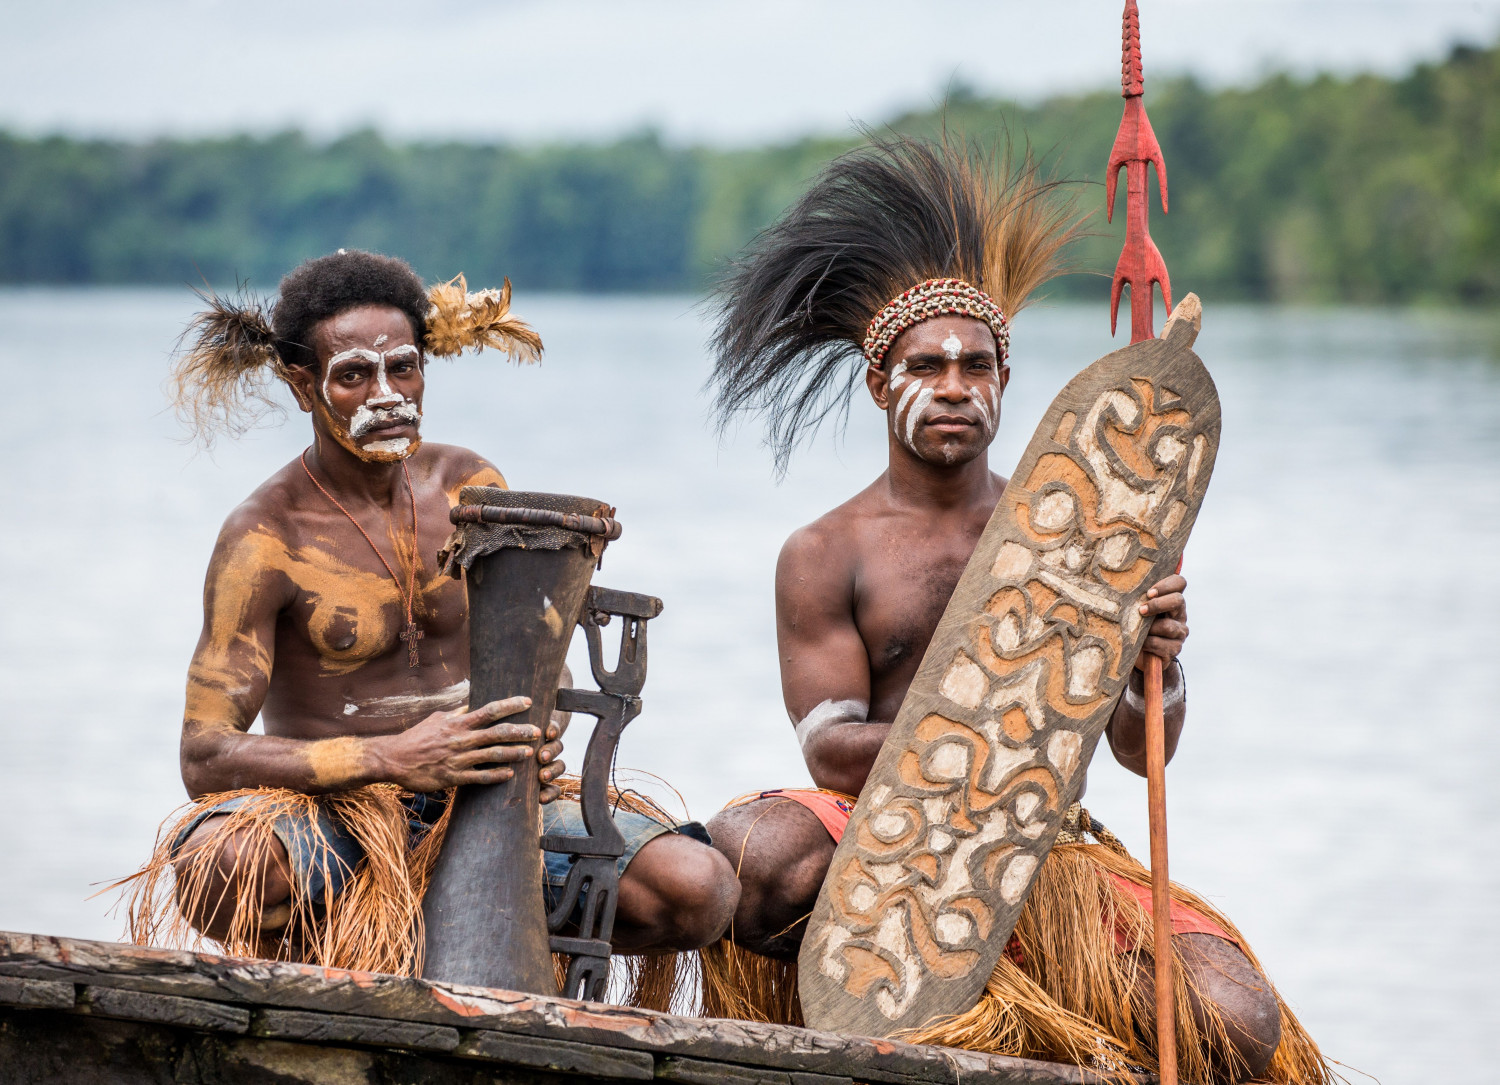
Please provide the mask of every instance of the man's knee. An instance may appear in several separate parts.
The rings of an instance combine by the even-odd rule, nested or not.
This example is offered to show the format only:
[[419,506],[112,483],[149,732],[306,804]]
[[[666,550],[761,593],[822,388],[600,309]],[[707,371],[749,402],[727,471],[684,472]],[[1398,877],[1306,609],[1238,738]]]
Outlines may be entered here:
[[[1193,984],[1201,999],[1212,1004],[1224,1026],[1232,1052],[1229,1059],[1234,1065],[1218,1068],[1228,1077],[1239,1082],[1261,1077],[1269,1064],[1281,1040],[1280,1006],[1270,984],[1234,943],[1208,934],[1183,934],[1174,937]],[[1201,1030],[1207,1025],[1207,1017],[1200,1005],[1195,1005],[1195,1017]]]
[[799,948],[806,921],[816,901],[834,851],[834,842],[816,815],[794,800],[773,796],[725,809],[707,824],[716,846],[735,870],[742,891],[734,919],[733,941],[761,954],[784,959],[794,958]]
[[688,837],[669,832],[653,839],[640,850],[627,868],[620,884],[619,908],[623,919],[636,930],[643,944],[632,948],[698,949],[720,938],[733,918],[740,891],[729,864],[718,851]]
[[226,815],[215,815],[202,821],[185,840],[174,861],[175,891],[178,907],[194,928],[209,936],[222,939],[227,933],[244,895],[253,893],[256,899],[244,901],[244,905],[255,909],[262,927],[278,926],[279,917],[291,895],[290,867],[284,847],[276,837],[246,829],[225,830]]

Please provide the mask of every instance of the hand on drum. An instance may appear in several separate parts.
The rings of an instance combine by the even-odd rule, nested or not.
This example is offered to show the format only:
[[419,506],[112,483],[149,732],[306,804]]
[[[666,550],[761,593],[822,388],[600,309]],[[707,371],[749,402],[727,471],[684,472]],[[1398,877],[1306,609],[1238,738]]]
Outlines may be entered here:
[[1147,592],[1145,601],[1140,605],[1139,613],[1151,620],[1148,636],[1135,663],[1136,670],[1144,670],[1146,653],[1157,656],[1169,665],[1180,653],[1189,634],[1184,594],[1188,582],[1179,574],[1175,574],[1160,581]]
[[[531,724],[496,723],[531,707],[530,697],[514,697],[491,702],[472,711],[456,710],[435,712],[405,731],[379,739],[384,770],[381,777],[414,792],[432,792],[466,784],[495,784],[511,779],[515,771],[509,764],[533,758],[533,743],[542,737],[541,730]],[[549,739],[557,726],[554,721],[548,727]],[[551,784],[544,768],[543,788]]]
[[552,801],[560,796],[560,788],[553,782],[564,773],[566,766],[560,758],[563,748],[562,735],[566,730],[571,717],[571,713],[554,710],[547,726],[546,742],[540,749],[538,755],[540,788],[539,801],[544,804]]

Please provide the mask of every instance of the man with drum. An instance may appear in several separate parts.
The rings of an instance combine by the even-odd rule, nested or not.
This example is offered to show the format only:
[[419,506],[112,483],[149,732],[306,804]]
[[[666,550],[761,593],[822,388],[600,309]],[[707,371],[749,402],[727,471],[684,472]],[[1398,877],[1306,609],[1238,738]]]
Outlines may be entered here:
[[[530,706],[525,697],[469,706],[466,587],[433,564],[462,486],[506,486],[496,467],[468,449],[423,442],[421,409],[428,358],[491,345],[528,361],[539,357],[541,339],[509,311],[509,288],[467,294],[460,279],[428,290],[406,263],[368,252],[342,251],[302,264],[282,280],[274,307],[210,297],[175,372],[179,406],[200,431],[243,429],[254,400],[279,378],[312,421],[312,445],[236,507],[223,526],[206,575],[203,629],[190,667],[181,743],[182,775],[193,803],[163,830],[154,859],[136,879],[131,931],[139,942],[184,933],[183,922],[237,954],[408,974],[421,967],[420,902],[452,787],[498,783],[521,771],[540,774],[544,832],[581,832],[578,804],[559,797],[564,714],[555,714],[545,734],[506,719]],[[739,893],[731,868],[697,825],[621,808],[615,818],[626,838],[613,943],[623,952],[695,949],[721,936]],[[548,894],[562,889],[569,857],[544,852]],[[170,870],[176,892],[163,891]]]

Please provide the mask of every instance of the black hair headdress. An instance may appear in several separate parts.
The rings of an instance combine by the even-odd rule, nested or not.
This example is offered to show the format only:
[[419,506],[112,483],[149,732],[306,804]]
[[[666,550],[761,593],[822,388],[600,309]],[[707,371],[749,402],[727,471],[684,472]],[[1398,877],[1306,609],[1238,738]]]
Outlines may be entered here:
[[1061,252],[1081,231],[1083,220],[1056,181],[1044,176],[1029,153],[1015,166],[1008,155],[984,157],[975,147],[903,137],[878,138],[832,162],[782,218],[758,236],[730,271],[717,292],[718,324],[713,343],[717,363],[709,381],[720,429],[741,413],[763,413],[778,473],[784,473],[791,451],[835,410],[844,410],[866,364],[879,364],[878,356],[867,358],[864,347],[873,318],[902,293],[930,280],[961,280],[987,295],[1009,319],[1044,281],[1064,271]]

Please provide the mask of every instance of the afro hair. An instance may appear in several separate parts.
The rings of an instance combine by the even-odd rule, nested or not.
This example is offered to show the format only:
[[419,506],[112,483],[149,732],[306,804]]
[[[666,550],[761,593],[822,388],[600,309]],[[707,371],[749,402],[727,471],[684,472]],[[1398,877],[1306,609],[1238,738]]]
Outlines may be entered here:
[[315,325],[351,309],[367,305],[386,305],[402,311],[411,322],[414,341],[424,342],[429,301],[426,287],[412,268],[404,260],[365,251],[342,249],[338,252],[305,261],[281,279],[271,320],[281,361],[288,367],[314,368],[317,362],[310,341]]

